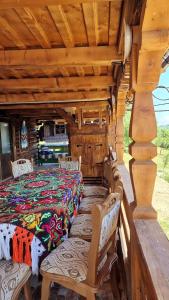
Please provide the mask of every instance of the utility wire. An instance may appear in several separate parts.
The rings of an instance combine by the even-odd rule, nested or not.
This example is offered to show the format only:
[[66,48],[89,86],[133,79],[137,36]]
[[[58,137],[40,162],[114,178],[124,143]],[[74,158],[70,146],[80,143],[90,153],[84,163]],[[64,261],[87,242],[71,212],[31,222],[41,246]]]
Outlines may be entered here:
[[[156,112],[169,112],[169,110],[155,110],[157,111],[153,111]],[[131,112],[133,110],[128,110],[130,109],[126,110],[127,111]]]
[[165,102],[167,103],[160,104],[156,104],[153,106],[161,106],[168,105],[169,103],[169,102]]
[[[152,92],[153,97],[159,100],[160,101],[165,101],[169,100],[169,98],[160,98],[153,93]],[[157,86],[156,89],[165,89],[169,94],[169,87],[163,86],[159,85],[161,86]]]

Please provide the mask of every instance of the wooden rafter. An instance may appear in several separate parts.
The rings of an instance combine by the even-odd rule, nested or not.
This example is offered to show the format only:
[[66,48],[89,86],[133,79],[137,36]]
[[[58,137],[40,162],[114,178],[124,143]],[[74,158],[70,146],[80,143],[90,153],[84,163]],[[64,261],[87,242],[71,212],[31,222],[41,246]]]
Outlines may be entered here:
[[[59,103],[36,103],[32,103],[27,104],[11,104],[7,105],[3,104],[0,104],[0,109],[3,110],[15,110],[13,111],[17,114],[18,111],[22,109],[24,115],[24,110],[37,109],[41,109],[43,110],[59,108],[61,107],[61,104]],[[96,110],[99,108],[105,108],[109,105],[107,101],[98,101],[92,102],[86,101],[82,101],[78,102],[70,102],[62,104],[62,108],[73,108],[71,107],[80,108],[78,107],[85,108],[89,108],[93,110],[96,109]]]
[[52,78],[40,78],[18,79],[8,79],[0,80],[0,89],[4,90],[19,89],[51,89],[49,88],[58,89],[81,89],[90,88],[88,89],[97,88],[107,88],[107,87],[112,85],[113,84],[111,76],[87,76],[82,78],[80,77],[70,77],[62,78],[64,77]]
[[8,66],[6,67],[13,66],[27,66],[31,67],[44,66],[66,66],[85,65],[83,66],[92,65],[109,65],[113,62],[117,61],[121,61],[121,56],[117,52],[116,46],[100,46],[98,47],[86,47],[68,48],[46,49],[16,50],[12,50],[0,51],[0,66],[3,67]]
[[[1,0],[0,3],[0,9],[6,9],[19,7],[34,6],[32,7],[37,6],[37,7],[41,6],[56,5],[56,0],[35,0],[37,1],[31,0]],[[89,3],[93,3],[93,0],[58,0],[57,3],[57,5],[73,4],[84,3],[88,2]],[[95,0],[95,2],[108,1],[115,2],[120,1],[121,3],[121,0]]]
[[38,103],[53,102],[57,102],[62,103],[67,102],[80,101],[80,100],[84,101],[93,100],[91,101],[101,100],[105,100],[111,97],[108,91],[91,91],[89,92],[85,91],[83,92],[73,92],[53,93],[43,93],[23,94],[14,94],[0,95],[0,104],[4,104],[23,103],[29,103],[33,102]]

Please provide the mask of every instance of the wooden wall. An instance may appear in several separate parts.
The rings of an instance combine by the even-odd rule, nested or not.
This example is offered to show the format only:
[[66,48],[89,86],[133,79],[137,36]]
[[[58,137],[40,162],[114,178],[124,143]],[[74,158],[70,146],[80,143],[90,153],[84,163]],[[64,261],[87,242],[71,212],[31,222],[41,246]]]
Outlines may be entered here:
[[[12,122],[12,133],[13,139],[12,137],[13,151],[13,158],[14,160],[22,158],[26,158],[29,159],[33,157],[36,153],[37,147],[37,141],[35,128],[35,124],[36,124],[35,120],[27,119],[13,119]],[[20,133],[21,127],[23,120],[25,120],[28,131],[28,148],[26,149],[21,149],[20,140]]]
[[105,157],[108,153],[109,146],[113,146],[113,141],[114,139],[112,134],[113,130],[111,125],[104,125],[100,128],[99,125],[82,125],[81,130],[76,127],[70,127],[70,142],[71,154],[74,159],[78,159],[80,155],[82,158],[82,172],[84,177],[103,177],[103,162]]

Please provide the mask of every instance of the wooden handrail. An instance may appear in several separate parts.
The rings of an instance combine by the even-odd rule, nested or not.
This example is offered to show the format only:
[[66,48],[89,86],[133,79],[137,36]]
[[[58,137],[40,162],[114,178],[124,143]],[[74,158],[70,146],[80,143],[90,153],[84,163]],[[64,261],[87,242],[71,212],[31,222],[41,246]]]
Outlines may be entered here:
[[141,219],[133,220],[132,214],[135,203],[134,199],[134,195],[129,173],[125,165],[119,165],[117,167],[122,179],[124,189],[120,215],[120,227],[119,231],[125,269],[129,284],[127,285],[128,294],[128,298],[134,300],[154,300],[158,299],[169,300],[169,242],[157,220]]

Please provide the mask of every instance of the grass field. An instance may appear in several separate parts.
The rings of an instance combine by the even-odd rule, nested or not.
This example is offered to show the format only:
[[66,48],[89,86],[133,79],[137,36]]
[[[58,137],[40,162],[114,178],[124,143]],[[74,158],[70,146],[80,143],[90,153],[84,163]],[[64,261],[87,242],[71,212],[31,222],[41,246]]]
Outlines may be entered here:
[[[158,213],[158,220],[167,237],[168,237],[169,240],[169,182],[166,181],[168,180],[169,181],[169,161],[165,162],[167,161],[165,159],[168,153],[164,150],[158,149],[158,155],[154,160],[157,164],[157,175],[156,180],[153,197],[153,205],[156,210]],[[128,163],[131,158],[131,156],[127,153],[125,153],[124,156],[125,163],[128,168]]]

